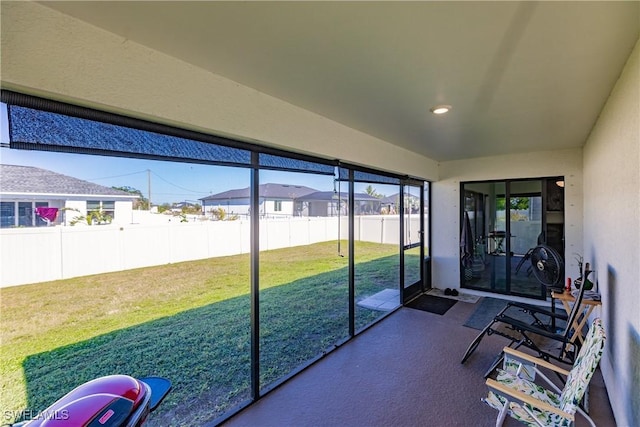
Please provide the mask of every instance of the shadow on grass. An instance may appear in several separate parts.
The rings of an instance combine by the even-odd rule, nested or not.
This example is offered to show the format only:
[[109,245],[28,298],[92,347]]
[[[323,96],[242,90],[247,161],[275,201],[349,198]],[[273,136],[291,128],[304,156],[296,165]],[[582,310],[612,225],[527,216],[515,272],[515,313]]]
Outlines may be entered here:
[[[118,373],[136,376],[158,375],[171,379],[174,389],[149,421],[149,425],[199,425],[218,417],[228,410],[250,398],[250,299],[248,294],[205,306],[192,309],[175,315],[101,335],[89,340],[27,357],[23,363],[29,409],[42,410],[73,388],[96,377]],[[321,355],[348,336],[348,270],[343,268],[260,291],[260,345],[261,385],[267,385],[281,378],[309,360]],[[356,295],[358,300],[386,288],[397,288],[397,256],[391,256],[356,265]],[[384,314],[356,306],[356,328],[362,327]]]

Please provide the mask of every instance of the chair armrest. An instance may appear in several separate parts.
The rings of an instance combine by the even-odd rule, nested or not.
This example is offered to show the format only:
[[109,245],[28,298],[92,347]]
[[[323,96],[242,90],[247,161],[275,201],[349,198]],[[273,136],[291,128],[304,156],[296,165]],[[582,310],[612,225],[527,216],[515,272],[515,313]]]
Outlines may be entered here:
[[525,403],[542,410],[556,414],[574,423],[575,418],[573,414],[567,413],[557,408],[535,398],[531,396],[508,387],[490,378],[485,381],[488,388],[498,394],[504,396],[508,396],[516,400],[521,403]]
[[569,371],[568,371],[546,361],[542,359],[514,349],[510,347],[504,347],[503,352],[507,355],[511,356],[514,358],[529,362],[535,365],[540,366],[561,374],[565,376],[569,376]]

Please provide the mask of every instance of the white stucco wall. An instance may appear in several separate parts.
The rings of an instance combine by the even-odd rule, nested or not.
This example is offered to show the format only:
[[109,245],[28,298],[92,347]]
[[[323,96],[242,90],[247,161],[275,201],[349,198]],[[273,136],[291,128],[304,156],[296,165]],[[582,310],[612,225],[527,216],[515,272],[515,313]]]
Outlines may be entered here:
[[437,163],[432,160],[355,130],[265,94],[77,20],[35,2],[2,2],[1,47],[2,87],[14,90],[148,119],[187,128],[317,155],[432,180],[437,178]]
[[115,205],[113,223],[116,224],[131,224],[133,221],[133,202],[129,201],[115,201]]
[[605,106],[584,148],[584,247],[585,259],[592,262],[603,299],[603,319],[608,338],[607,346],[601,365],[612,407],[619,426],[640,426],[640,192],[640,44],[639,40]]
[[565,176],[565,258],[567,262],[566,270],[568,277],[579,270],[574,260],[573,253],[582,253],[582,212],[583,204],[582,149],[567,150],[550,151],[446,162],[440,164],[440,180],[432,184],[432,267],[433,271],[432,286],[440,288],[456,288],[460,286],[459,252],[460,222],[460,182],[468,181]]
[[78,217],[82,216],[86,216],[86,200],[67,200],[65,203],[65,208],[68,209],[64,214],[64,224],[69,225]]

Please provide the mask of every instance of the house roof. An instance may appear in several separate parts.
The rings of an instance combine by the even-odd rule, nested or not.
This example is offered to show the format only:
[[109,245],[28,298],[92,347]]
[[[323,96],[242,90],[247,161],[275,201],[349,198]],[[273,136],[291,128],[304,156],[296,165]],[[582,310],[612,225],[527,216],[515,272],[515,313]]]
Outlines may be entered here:
[[[317,190],[304,186],[297,185],[270,183],[259,185],[260,198],[281,199],[295,199],[317,191]],[[246,199],[250,197],[250,187],[239,189],[233,189],[198,199],[204,201],[222,200],[235,199]]]
[[[386,204],[389,203],[394,204],[399,202],[399,193],[395,193],[395,194],[385,197],[381,199],[380,198],[381,202]],[[419,196],[409,194],[405,194],[405,200],[419,200]]]
[[[296,198],[297,201],[328,201],[337,199],[338,194],[331,191],[319,191]],[[378,201],[382,200],[365,193],[354,193],[354,199],[357,201]],[[348,198],[348,193],[340,193],[341,199],[346,201]]]
[[135,199],[137,196],[127,192],[100,185],[51,171],[35,167],[28,166],[8,165],[2,164],[0,167],[0,194],[33,194],[44,195],[48,194],[63,195],[81,195],[104,196]]

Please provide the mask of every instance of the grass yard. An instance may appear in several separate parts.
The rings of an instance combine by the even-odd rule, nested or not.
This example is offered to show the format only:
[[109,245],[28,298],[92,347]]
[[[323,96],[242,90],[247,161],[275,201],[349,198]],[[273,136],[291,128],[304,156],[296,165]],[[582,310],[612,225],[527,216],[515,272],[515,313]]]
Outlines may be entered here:
[[[4,411],[40,411],[77,385],[101,375],[123,373],[135,376],[162,375],[172,380],[174,389],[159,410],[150,419],[150,425],[196,425],[215,418],[249,397],[250,351],[249,255],[236,255],[8,288],[0,290],[0,374],[2,378],[0,406]],[[335,241],[260,253],[260,279],[261,385],[266,386],[347,336],[348,259],[337,256],[337,245]],[[398,246],[356,242],[356,294],[358,299],[386,288],[398,288]],[[357,307],[356,318],[358,327],[366,325],[382,314]]]

